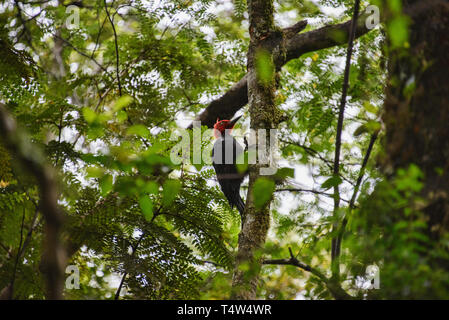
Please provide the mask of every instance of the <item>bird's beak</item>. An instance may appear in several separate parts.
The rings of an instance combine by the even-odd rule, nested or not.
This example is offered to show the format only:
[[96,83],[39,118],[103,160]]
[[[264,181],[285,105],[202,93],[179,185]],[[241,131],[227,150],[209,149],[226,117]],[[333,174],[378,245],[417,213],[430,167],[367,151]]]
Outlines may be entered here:
[[231,128],[233,128],[238,120],[243,116],[239,116],[235,118],[229,122]]

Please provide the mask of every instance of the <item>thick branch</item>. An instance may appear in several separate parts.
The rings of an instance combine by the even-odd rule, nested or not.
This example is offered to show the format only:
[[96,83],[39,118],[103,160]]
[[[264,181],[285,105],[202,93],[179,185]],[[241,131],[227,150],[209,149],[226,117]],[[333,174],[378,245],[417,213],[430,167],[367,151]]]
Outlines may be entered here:
[[41,264],[46,278],[47,286],[47,297],[50,299],[61,299],[64,281],[65,259],[65,253],[60,236],[63,220],[63,213],[60,209],[57,202],[59,194],[57,189],[57,185],[54,172],[39,149],[35,145],[30,142],[30,138],[23,132],[18,129],[15,119],[11,117],[5,106],[0,103],[0,134],[4,143],[7,148],[36,179],[39,185],[40,193],[40,202],[41,210],[46,222],[45,232],[44,253]]
[[[286,56],[286,60],[274,59],[279,65],[275,66],[279,69],[286,63],[291,60],[295,59],[306,53],[315,51],[347,43],[347,37],[341,37],[342,34],[348,36],[350,30],[351,20],[344,23],[327,26],[311,31],[292,36],[292,30],[301,30],[294,27],[297,25],[301,26],[301,22],[283,30],[284,34],[286,33],[292,37],[287,37],[285,46]],[[195,121],[201,121],[202,125],[206,125],[211,128],[215,122],[217,118],[226,119],[231,119],[235,113],[248,103],[247,86],[247,74],[242,79],[231,87],[224,95],[210,103],[205,110],[196,117]],[[369,31],[365,25],[365,20],[362,16],[359,20],[355,37],[360,37]],[[193,127],[190,124],[189,128]]]

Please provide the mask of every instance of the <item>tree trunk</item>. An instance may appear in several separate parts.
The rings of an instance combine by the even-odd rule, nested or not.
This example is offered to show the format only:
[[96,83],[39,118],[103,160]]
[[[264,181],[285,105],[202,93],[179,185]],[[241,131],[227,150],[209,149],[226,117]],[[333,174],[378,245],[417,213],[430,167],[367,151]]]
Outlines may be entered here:
[[[251,129],[256,130],[261,129],[266,130],[277,127],[280,116],[275,104],[276,76],[274,54],[277,50],[283,50],[283,35],[282,31],[275,29],[273,17],[273,2],[265,0],[249,0],[248,9],[250,24],[249,30],[250,34],[250,45],[248,53],[248,72],[247,76],[249,108],[251,120]],[[249,166],[249,185],[246,203],[245,216],[239,238],[239,245],[233,279],[232,299],[255,299],[261,264],[261,250],[264,244],[269,227],[270,217],[269,211],[270,207],[270,201],[261,208],[255,207],[253,190],[255,184],[260,175],[260,170],[263,166],[257,158],[257,164]],[[258,67],[261,61],[256,61],[263,51],[265,56],[266,67],[272,67],[274,72],[267,78],[262,79]]]
[[422,194],[427,203],[425,211],[429,218],[429,231],[432,238],[437,239],[442,232],[449,230],[449,82],[448,74],[449,68],[449,5],[447,1],[423,1],[409,0],[403,2],[403,12],[411,18],[411,24],[409,28],[409,50],[403,49],[391,50],[389,61],[389,79],[383,119],[386,127],[386,159],[384,163],[384,173],[391,174],[402,168],[407,168],[411,163],[416,165],[424,172],[425,179]]
[[[403,0],[402,5],[402,12],[386,11],[388,36],[388,79],[384,106],[383,121],[385,125],[385,136],[383,141],[385,150],[381,163],[383,172],[386,176],[387,186],[391,186],[400,198],[390,201],[395,196],[379,190],[380,199],[372,196],[374,207],[364,206],[373,219],[377,219],[384,232],[381,237],[384,246],[381,260],[380,275],[380,290],[372,290],[372,298],[403,299],[435,299],[446,298],[449,286],[446,280],[449,266],[446,241],[449,229],[449,81],[447,73],[449,69],[449,5],[447,1],[429,1]],[[396,37],[401,28],[392,28],[400,13],[408,17],[408,42],[399,44]],[[410,182],[406,182],[406,192],[401,191],[396,182],[402,180],[400,172],[410,172],[411,165],[418,167],[423,176],[413,171],[415,175]],[[407,225],[406,229],[396,229],[400,224]],[[382,213],[377,217],[373,208]]]
[[[285,45],[285,54],[284,59],[275,58],[276,68],[280,69],[286,63],[291,60],[299,58],[303,54],[347,43],[347,37],[334,37],[335,34],[349,35],[351,20],[340,24],[330,25],[317,29],[303,33],[298,33],[306,27],[306,21],[301,21],[290,27],[283,29]],[[240,81],[236,83],[225,93],[221,97],[210,102],[206,109],[196,116],[196,121],[201,121],[202,124],[212,128],[217,118],[224,119],[231,119],[235,113],[248,103],[247,87],[248,81],[248,73]],[[356,30],[356,39],[369,31],[365,23],[366,18],[368,14],[359,18]],[[189,124],[189,128],[193,128],[193,124]]]

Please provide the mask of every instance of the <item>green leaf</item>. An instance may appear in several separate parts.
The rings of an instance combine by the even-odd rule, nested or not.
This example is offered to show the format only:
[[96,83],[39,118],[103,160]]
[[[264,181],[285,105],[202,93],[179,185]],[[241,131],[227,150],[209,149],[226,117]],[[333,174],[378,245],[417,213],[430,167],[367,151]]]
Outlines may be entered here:
[[247,171],[248,169],[248,160],[247,162],[248,156],[248,152],[246,151],[244,152],[242,152],[236,159],[236,166],[239,173],[243,173]]
[[175,199],[180,190],[181,186],[180,182],[177,180],[166,180],[163,186],[162,197],[162,205],[165,207],[170,205]]
[[113,180],[111,175],[105,175],[100,179],[99,183],[101,191],[101,195],[104,196],[106,195],[112,190],[113,186]]
[[408,190],[416,192],[419,192],[423,186],[421,179],[423,178],[423,174],[421,170],[417,165],[411,164],[407,170],[403,169],[398,169],[397,174],[395,181],[397,189],[403,191]]
[[104,135],[104,128],[100,126],[96,125],[90,128],[89,127],[87,134],[88,138],[94,140]]
[[152,166],[162,164],[169,166],[171,165],[171,161],[169,157],[163,156],[162,155],[149,152],[144,156],[144,158],[146,163]]
[[350,68],[349,79],[349,83],[353,86],[357,81],[359,77],[360,72],[358,68],[356,67],[352,67]]
[[361,135],[362,134],[367,132],[367,129],[365,124],[363,124],[358,127],[357,128],[354,132],[353,135],[356,137]]
[[147,182],[143,185],[141,190],[146,193],[153,194],[157,194],[159,190],[159,188],[158,184],[154,181],[150,181],[148,182]]
[[364,109],[368,112],[372,113],[373,114],[377,114],[378,112],[378,108],[370,103],[369,101],[365,101],[363,104]]
[[113,107],[113,112],[117,112],[122,109],[129,105],[133,100],[133,98],[128,95],[123,95],[125,96],[120,97],[115,103]]
[[94,166],[93,166],[86,168],[87,176],[89,178],[99,178],[103,176],[104,172],[104,171],[102,168]]
[[91,109],[87,107],[86,107],[82,109],[82,112],[85,119],[89,124],[94,122],[96,120],[97,116],[97,114]]
[[289,177],[294,178],[295,170],[294,168],[284,167],[280,168],[279,168],[276,173],[276,178],[283,179],[287,178]]
[[366,123],[366,128],[367,128],[369,132],[373,133],[380,130],[381,128],[381,123],[380,123],[377,121],[371,120]]
[[144,138],[148,138],[149,134],[149,130],[145,126],[140,124],[135,124],[137,125],[133,125],[127,129],[127,134],[130,135],[136,135]]
[[198,172],[202,170],[201,169],[203,168],[204,165],[203,162],[199,163],[194,163],[193,165]]
[[275,183],[273,180],[263,177],[257,179],[253,186],[254,204],[256,208],[261,208],[270,200],[275,189]]
[[142,195],[139,200],[139,205],[141,209],[146,220],[149,221],[152,219],[153,215],[153,203],[151,199],[146,195]]
[[396,14],[400,14],[402,10],[402,1],[400,0],[391,0],[387,1],[388,6],[391,11],[392,12]]
[[370,120],[366,123],[361,125],[354,131],[353,135],[357,137],[358,136],[364,133],[373,133],[377,132],[381,129],[381,125],[379,122],[372,120]]
[[238,163],[236,164],[237,170],[239,173],[243,173],[247,171],[248,168],[248,164],[246,163]]
[[115,190],[119,192],[124,195],[135,195],[140,194],[141,190],[136,185],[135,181],[131,177],[125,176],[118,176],[116,180],[115,186]]
[[257,156],[257,151],[251,148],[250,149],[241,153],[236,159],[236,166],[239,173],[244,173],[248,170],[249,164],[250,159],[255,159]]
[[117,118],[117,122],[122,123],[124,123],[128,118],[128,117],[127,113],[123,110],[119,110],[117,113],[116,120]]
[[326,190],[332,187],[334,187],[342,183],[342,179],[338,176],[333,176],[329,178],[321,185],[321,188]]
[[409,19],[405,16],[401,15],[396,17],[389,22],[387,26],[388,32],[389,37],[391,41],[391,45],[393,48],[402,47],[406,45],[409,36],[408,31]]

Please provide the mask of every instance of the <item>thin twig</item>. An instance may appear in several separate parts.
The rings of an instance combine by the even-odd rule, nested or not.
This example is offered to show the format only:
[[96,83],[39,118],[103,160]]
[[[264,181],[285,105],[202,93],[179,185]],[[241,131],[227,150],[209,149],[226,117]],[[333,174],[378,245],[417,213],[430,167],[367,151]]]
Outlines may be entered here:
[[66,252],[60,237],[64,219],[64,214],[58,204],[59,194],[55,174],[52,167],[48,164],[46,159],[41,150],[34,145],[28,135],[17,128],[17,124],[4,105],[0,103],[0,136],[5,145],[8,149],[29,172],[34,175],[39,186],[40,194],[40,208],[46,222],[45,229],[44,254],[42,258],[42,268],[44,271],[47,284],[47,299],[62,299],[63,283],[66,258]]
[[306,146],[303,144],[297,141],[292,141],[281,139],[278,140],[280,141],[287,144],[291,144],[301,148],[304,149],[305,152],[313,157],[316,157],[323,161],[331,170],[332,168],[332,162],[329,160],[325,158],[317,151],[310,147]]
[[20,254],[22,250],[23,238],[23,234],[25,217],[25,213],[26,211],[24,207],[22,218],[20,232],[20,240],[14,265],[13,273],[12,278],[10,284],[10,295],[11,299],[13,298],[14,286],[15,281],[17,273],[18,264],[20,259]]
[[[349,86],[349,77],[351,62],[351,58],[352,54],[357,22],[357,18],[359,13],[360,2],[359,0],[355,0],[354,9],[350,30],[349,39],[347,51],[342,93],[339,110],[337,126],[334,163],[333,170],[333,174],[335,177],[339,176],[340,164],[341,139],[343,128],[344,113],[346,104],[347,93]],[[333,276],[338,279],[339,275],[339,267],[337,250],[337,240],[334,236],[332,240],[331,250],[332,272]],[[337,183],[334,187],[334,206],[333,215],[336,220],[340,205],[340,193],[339,186]],[[335,220],[333,228],[335,230],[338,226]]]
[[266,260],[262,261],[262,264],[267,265],[289,265],[297,267],[312,274],[325,284],[330,293],[334,296],[335,299],[340,300],[349,300],[353,298],[336,282],[331,279],[327,278],[322,272],[317,269],[299,261],[293,253],[291,248],[289,246],[288,251],[289,249],[290,259],[278,259]]
[[107,18],[106,17],[103,21],[102,25],[100,26],[99,31],[97,35],[96,41],[95,42],[95,46],[91,53],[91,58],[93,58],[97,49],[98,49],[98,47],[100,36],[102,32],[104,26],[106,22]]
[[[125,280],[129,272],[125,271],[122,276],[120,283],[115,295],[114,299],[117,300],[118,300],[123,286]],[[135,258],[134,257],[137,251],[137,249],[143,239],[146,235],[146,234],[144,231],[132,248],[131,258]]]
[[[132,248],[131,259],[134,258],[135,255],[140,244],[144,238],[147,234],[147,232],[143,231],[141,235],[137,241]],[[126,278],[128,274],[128,273],[125,269],[125,271],[122,276],[119,286],[115,294],[114,300],[118,300],[119,299],[122,288]],[[149,224],[153,223],[154,220],[158,215],[162,214],[160,212],[162,208],[163,207],[159,207],[154,213],[152,218]]]
[[59,39],[69,46],[79,54],[92,61],[103,71],[107,74],[110,75],[107,69],[102,65],[94,58],[77,48],[71,43],[67,40],[62,37],[57,35],[58,34],[51,34],[55,37]]
[[[277,189],[273,192],[304,192],[313,193],[319,195],[327,196],[328,197],[333,198],[334,195],[330,193],[328,193],[321,191],[312,189],[294,188],[279,188],[281,189]],[[343,201],[349,203],[349,201],[345,199],[342,198],[341,201]]]
[[[349,204],[349,215],[355,207],[355,203],[364,175],[365,169],[371,154],[374,145],[378,135],[378,132],[376,132],[371,135],[370,142],[364,157],[361,169],[360,169],[356,184],[351,198]],[[345,229],[348,222],[348,217],[346,214],[342,220],[342,224],[338,233],[336,247],[336,253],[339,257],[341,249],[341,244],[344,234]]]
[[119,61],[119,56],[118,39],[116,31],[115,26],[107,8],[107,5],[106,0],[104,0],[105,10],[108,18],[113,30],[115,46],[116,56],[116,75],[118,84],[119,96],[122,96],[121,82],[120,80]]

